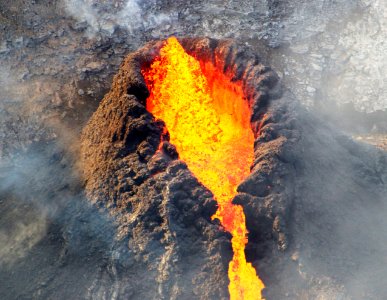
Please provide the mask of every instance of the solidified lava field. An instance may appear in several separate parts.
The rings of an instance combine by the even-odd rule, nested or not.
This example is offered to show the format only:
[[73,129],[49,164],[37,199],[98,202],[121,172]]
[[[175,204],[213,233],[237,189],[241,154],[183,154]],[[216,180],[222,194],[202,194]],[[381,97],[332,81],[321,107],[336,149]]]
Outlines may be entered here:
[[383,299],[386,293],[387,209],[387,156],[385,142],[387,127],[385,68],[386,56],[386,5],[383,0],[241,1],[37,0],[0,1],[0,299]]

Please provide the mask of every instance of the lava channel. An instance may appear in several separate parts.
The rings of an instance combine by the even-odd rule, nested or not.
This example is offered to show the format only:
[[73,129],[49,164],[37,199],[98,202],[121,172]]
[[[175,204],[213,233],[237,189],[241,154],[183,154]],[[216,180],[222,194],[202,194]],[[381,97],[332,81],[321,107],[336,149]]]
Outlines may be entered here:
[[250,111],[247,102],[244,98],[241,84],[231,82],[227,76],[220,72],[210,63],[201,63],[193,57],[187,54],[176,38],[172,37],[168,39],[161,49],[160,54],[153,62],[150,67],[142,70],[143,76],[150,91],[150,95],[147,100],[146,107],[156,118],[164,121],[170,136],[170,142],[175,145],[180,157],[202,184],[212,192],[219,208],[213,218],[218,218],[225,229],[232,234],[232,241],[233,257],[228,269],[230,299],[262,299],[261,292],[264,286],[252,265],[246,261],[245,252],[245,246],[247,242],[247,232],[244,213],[242,207],[231,203],[236,193],[237,186],[248,176],[253,159],[254,136],[250,126]]

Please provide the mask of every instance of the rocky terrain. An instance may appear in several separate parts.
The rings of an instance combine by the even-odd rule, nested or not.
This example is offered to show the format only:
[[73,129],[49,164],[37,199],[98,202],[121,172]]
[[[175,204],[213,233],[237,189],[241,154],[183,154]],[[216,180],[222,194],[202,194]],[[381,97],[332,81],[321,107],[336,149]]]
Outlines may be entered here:
[[[84,194],[84,183],[80,175],[80,133],[112,85],[112,80],[125,56],[151,40],[158,40],[170,35],[234,38],[276,71],[286,91],[282,98],[270,103],[256,150],[256,165],[251,176],[241,188],[242,196],[234,200],[245,207],[250,235],[248,254],[268,287],[267,299],[382,299],[386,290],[382,280],[386,272],[383,266],[387,238],[384,227],[386,180],[385,153],[371,145],[383,145],[386,128],[386,85],[384,75],[386,51],[386,5],[383,0],[297,1],[168,1],[26,0],[0,1],[0,271],[0,299],[117,298],[137,291],[154,295],[160,291],[178,295],[185,283],[175,279],[165,280],[160,270],[150,271],[157,286],[145,285],[147,270],[138,269],[139,278],[126,270],[151,257],[145,255],[157,230],[166,235],[183,231],[185,219],[176,220],[176,229],[163,224],[167,216],[183,209],[174,203],[174,195],[160,199],[153,195],[137,216],[142,217],[148,211],[158,210],[160,219],[148,228],[130,223],[121,212],[126,206],[119,197],[113,206],[106,206],[96,199],[91,206]],[[182,165],[178,165],[179,175],[175,177],[171,165],[159,176],[166,176],[165,185],[172,185],[181,180],[194,189],[187,205],[203,217],[203,222],[191,235],[199,240],[195,251],[211,246],[208,254],[214,257],[213,267],[223,271],[225,263],[218,255],[227,260],[227,238],[207,219],[214,209],[210,194],[197,198],[203,189]],[[108,189],[108,195],[120,195],[120,189],[130,194],[130,181],[143,179],[123,176]],[[208,291],[207,297],[224,290],[225,278],[211,278],[209,282],[219,281],[214,287],[207,287],[197,268],[198,285]],[[134,229],[146,232],[146,241],[142,245],[139,237],[128,237]],[[273,188],[256,195],[251,189],[251,183]],[[133,261],[128,246],[142,247],[142,254]],[[170,258],[181,255],[167,238],[163,245],[171,245]],[[146,181],[137,193],[154,187],[154,181]],[[150,167],[136,161],[141,167],[136,172],[145,172]],[[153,258],[169,257],[161,249]],[[110,167],[106,170],[115,174],[126,171]],[[110,132],[102,132],[99,138],[105,142]],[[204,266],[207,260],[195,253]],[[184,271],[177,262],[173,270]],[[342,130],[356,138],[344,136]]]

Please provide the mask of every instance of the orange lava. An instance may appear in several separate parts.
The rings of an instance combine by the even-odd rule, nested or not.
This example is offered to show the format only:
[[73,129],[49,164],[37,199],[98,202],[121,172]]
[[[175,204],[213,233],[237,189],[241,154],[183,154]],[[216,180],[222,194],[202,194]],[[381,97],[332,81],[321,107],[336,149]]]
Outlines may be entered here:
[[149,69],[143,70],[145,81],[150,90],[150,96],[147,100],[147,108],[155,117],[164,121],[170,135],[170,140],[176,147],[181,159],[186,162],[189,168],[200,182],[212,192],[218,204],[218,210],[213,217],[219,219],[226,230],[232,234],[232,247],[234,254],[233,258],[229,265],[228,275],[230,280],[229,289],[231,299],[262,299],[261,294],[264,285],[257,275],[251,264],[246,262],[244,249],[247,242],[247,231],[245,223],[245,216],[241,206],[233,205],[231,201],[236,194],[236,188],[240,183],[250,172],[249,168],[253,161],[253,149],[254,137],[249,123],[250,113],[249,108],[240,85],[232,82],[223,74],[219,72],[209,63],[201,65],[199,61],[187,54],[176,38],[168,38],[159,55],[152,64]]

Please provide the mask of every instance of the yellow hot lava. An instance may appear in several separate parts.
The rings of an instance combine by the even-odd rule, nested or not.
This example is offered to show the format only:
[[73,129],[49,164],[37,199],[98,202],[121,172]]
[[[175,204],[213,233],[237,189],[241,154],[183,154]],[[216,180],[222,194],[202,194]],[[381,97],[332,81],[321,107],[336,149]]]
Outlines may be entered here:
[[228,275],[230,280],[229,289],[231,299],[262,299],[261,292],[264,286],[251,264],[246,262],[244,249],[247,242],[247,231],[245,223],[245,216],[241,206],[233,205],[231,201],[236,194],[236,188],[249,173],[249,168],[253,161],[253,149],[254,137],[249,123],[250,113],[247,102],[243,97],[242,86],[232,82],[223,74],[215,69],[210,63],[202,64],[193,57],[187,54],[176,38],[172,37],[168,39],[161,49],[160,54],[148,69],[143,70],[145,81],[150,90],[150,95],[147,101],[147,108],[155,117],[164,121],[170,135],[170,140],[176,147],[181,159],[186,162],[189,168],[202,184],[212,192],[218,204],[218,210],[213,217],[219,219],[226,230],[232,234],[232,247],[234,255],[229,267]]

